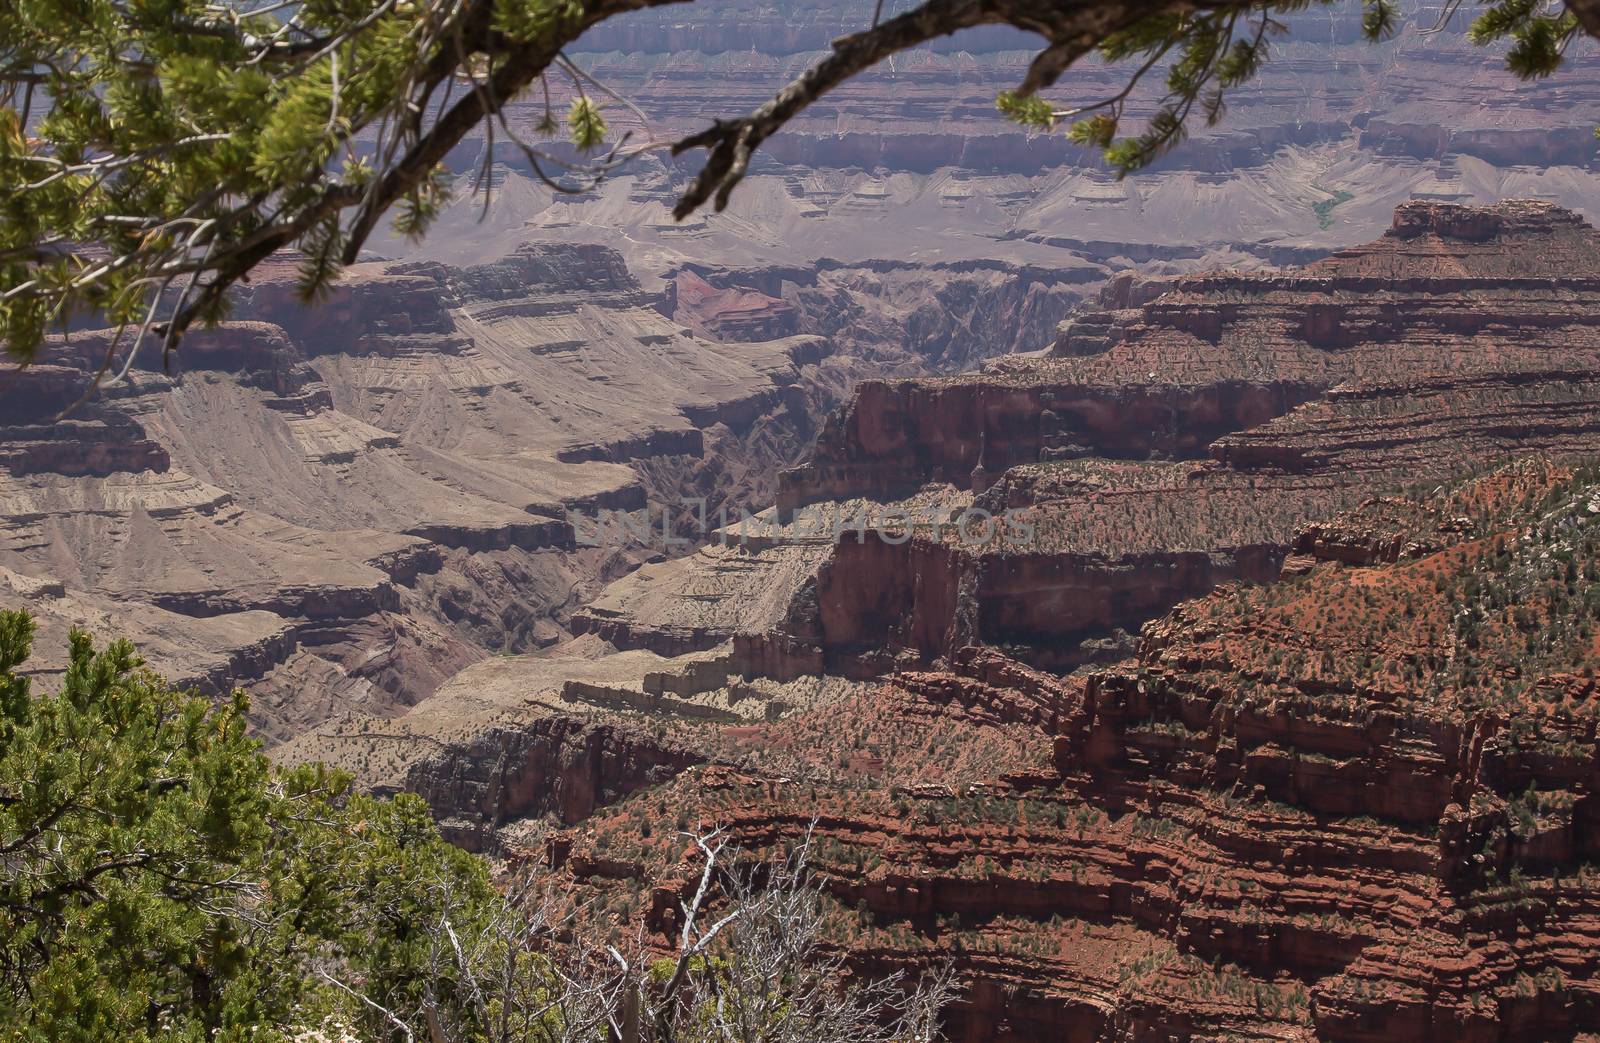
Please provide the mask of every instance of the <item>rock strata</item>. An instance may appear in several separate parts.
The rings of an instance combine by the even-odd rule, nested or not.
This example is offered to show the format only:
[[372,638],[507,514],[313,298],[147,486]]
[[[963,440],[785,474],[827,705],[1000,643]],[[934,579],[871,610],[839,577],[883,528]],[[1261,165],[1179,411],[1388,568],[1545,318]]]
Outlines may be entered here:
[[[256,726],[268,740],[284,739],[342,713],[392,715],[431,693],[439,682],[492,649],[550,643],[581,594],[649,552],[644,547],[578,548],[573,521],[645,504],[650,459],[701,460],[707,440],[756,429],[831,351],[821,338],[796,336],[727,345],[696,336],[663,316],[616,252],[600,246],[529,247],[489,264],[367,263],[354,266],[324,308],[308,311],[295,298],[293,264],[269,264],[243,293],[230,322],[188,338],[171,360],[146,351],[125,379],[80,402],[114,340],[110,331],[73,331],[0,389],[0,565],[15,575],[62,585],[62,593],[32,606],[55,626],[81,622],[137,637],[172,679],[213,689],[248,682],[256,695]],[[159,638],[138,624],[141,612],[160,623]]]
[[1018,1040],[1136,1038],[1355,1040],[1580,1038],[1598,1028],[1591,822],[1596,760],[1590,598],[1599,513],[1595,473],[1530,461],[1427,498],[1377,500],[1305,531],[1306,572],[1275,585],[1228,587],[1146,626],[1136,657],[1068,680],[1030,670],[992,649],[964,648],[939,671],[896,674],[851,700],[703,742],[717,762],[625,799],[557,838],[554,873],[586,892],[643,896],[616,915],[671,932],[671,912],[693,878],[683,848],[636,825],[666,819],[722,828],[753,857],[812,833],[812,860],[830,897],[828,934],[860,966],[887,972],[953,958],[966,988],[951,1016],[954,1038]]
[[[1098,334],[1087,340],[1081,317],[1067,322],[1051,356],[1006,358],[974,376],[868,383],[823,428],[811,461],[781,476],[779,507],[793,510],[859,496],[896,501],[933,482],[978,493],[971,505],[997,518],[1014,511],[1027,527],[1027,540],[974,540],[922,527],[901,544],[860,547],[845,540],[819,574],[817,632],[824,647],[890,643],[937,657],[967,638],[1022,646],[1036,660],[1055,643],[1127,628],[1220,581],[1274,576],[1305,522],[1399,484],[1471,471],[1510,453],[1592,451],[1600,445],[1599,313],[1591,305],[1600,267],[1600,236],[1577,215],[1542,202],[1512,202],[1488,209],[1419,201],[1400,208],[1386,237],[1298,270],[1111,283],[1086,321]],[[865,606],[847,624],[828,618],[833,604]],[[915,586],[895,585],[892,576],[918,577]]]
[[[448,693],[496,692],[495,742],[456,703],[427,701],[395,722],[439,738],[438,752],[407,768],[434,787],[440,815],[483,842],[502,816],[469,764],[498,761],[500,749],[604,749],[556,791],[600,795],[580,823],[555,801],[535,806],[562,825],[544,846],[519,851],[516,827],[491,837],[522,861],[609,902],[615,922],[667,933],[691,875],[677,829],[720,827],[753,858],[813,833],[813,859],[830,897],[827,934],[860,968],[913,971],[950,956],[964,985],[950,1021],[957,1039],[1149,1038],[1346,1040],[1571,1038],[1595,1031],[1592,834],[1594,604],[1600,499],[1593,471],[1561,461],[1600,449],[1583,405],[1600,347],[1586,282],[1600,269],[1600,237],[1572,214],[1535,202],[1487,210],[1421,202],[1400,209],[1390,235],[1299,270],[1114,283],[1100,303],[1094,344],[1072,324],[1053,353],[1009,359],[971,377],[872,383],[829,426],[812,460],[786,479],[784,505],[750,519],[741,535],[624,578],[581,615],[584,635],[558,660],[515,660],[462,675]],[[636,750],[614,736],[550,743],[539,736],[597,734],[597,724],[649,723]],[[1029,526],[972,539],[958,520],[977,511]],[[328,750],[363,748],[358,724],[328,738]],[[853,518],[875,509],[878,531],[853,532]]]

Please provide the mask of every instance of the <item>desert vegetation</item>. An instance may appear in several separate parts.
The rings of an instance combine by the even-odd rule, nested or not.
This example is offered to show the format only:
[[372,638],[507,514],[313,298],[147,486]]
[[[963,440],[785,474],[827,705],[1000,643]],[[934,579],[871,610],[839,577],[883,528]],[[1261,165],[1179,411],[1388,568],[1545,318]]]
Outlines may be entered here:
[[36,693],[25,671],[33,625],[23,612],[0,612],[0,1034],[14,1040],[382,1040],[517,1043],[701,1040],[928,1040],[950,995],[950,976],[936,969],[922,981],[848,976],[836,948],[826,946],[806,842],[764,864],[733,865],[735,853],[716,832],[674,834],[697,852],[701,872],[672,943],[598,938],[585,929],[592,911],[512,880],[497,889],[487,863],[442,841],[425,804],[410,794],[384,800],[353,792],[348,777],[316,766],[274,770],[246,732],[243,695],[219,706],[169,687],[122,641],[96,651],[88,634],[74,634],[69,667],[58,691]]

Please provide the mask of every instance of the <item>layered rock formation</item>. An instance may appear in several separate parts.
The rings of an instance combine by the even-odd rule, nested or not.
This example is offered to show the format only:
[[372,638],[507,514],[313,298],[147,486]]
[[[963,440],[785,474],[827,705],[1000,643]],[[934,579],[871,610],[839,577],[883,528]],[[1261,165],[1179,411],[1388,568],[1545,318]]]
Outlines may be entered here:
[[290,267],[262,272],[236,310],[239,320],[186,340],[169,375],[152,356],[61,423],[56,416],[79,400],[110,343],[109,333],[77,332],[6,384],[0,403],[8,424],[0,478],[0,565],[31,585],[26,601],[51,627],[79,621],[136,638],[175,680],[216,688],[250,681],[263,734],[279,739],[351,709],[382,715],[411,704],[487,650],[549,642],[583,588],[648,552],[624,548],[578,549],[568,513],[644,504],[650,477],[628,465],[658,457],[701,461],[707,438],[735,439],[790,407],[807,412],[805,377],[831,350],[814,336],[725,345],[695,337],[666,318],[610,249],[530,247],[494,263],[459,270],[439,265],[362,264],[320,310],[294,304]]
[[[1572,452],[1600,446],[1600,316],[1591,305],[1600,259],[1600,235],[1569,211],[1530,201],[1481,210],[1431,202],[1404,205],[1384,238],[1301,269],[1110,284],[1098,309],[1069,321],[1047,357],[1008,356],[982,373],[936,379],[869,382],[824,426],[811,460],[780,479],[779,513],[808,523],[818,505],[843,513],[824,528],[837,537],[856,516],[902,519],[897,540],[845,535],[805,580],[763,586],[797,592],[785,614],[755,612],[737,629],[717,620],[740,601],[738,577],[719,548],[673,567],[700,595],[668,611],[650,572],[628,578],[582,615],[583,623],[626,647],[670,648],[650,636],[671,630],[711,644],[734,637],[769,671],[792,669],[882,670],[898,650],[927,661],[974,641],[1018,646],[1018,654],[1040,665],[1068,666],[1106,653],[1105,641],[1221,581],[1275,576],[1299,525],[1401,484],[1468,472],[1513,452]],[[734,558],[741,569],[778,551]],[[780,534],[770,546],[800,546]],[[796,540],[809,524],[785,528]]]
[[[691,872],[680,831],[720,826],[754,858],[815,830],[812,859],[832,899],[828,936],[864,969],[915,968],[954,958],[964,987],[951,1021],[955,1039],[1516,1039],[1596,1032],[1589,793],[1596,781],[1592,697],[1600,484],[1592,473],[1546,461],[1600,449],[1592,417],[1600,318],[1590,307],[1600,236],[1573,214],[1536,202],[1477,209],[1422,202],[1401,208],[1384,238],[1303,269],[1110,284],[1098,307],[1068,323],[1054,349],[964,377],[870,383],[828,423],[811,462],[784,477],[782,506],[728,526],[709,548],[625,576],[574,620],[585,636],[548,654],[482,663],[384,728],[356,717],[285,748],[288,757],[332,757],[378,784],[420,788],[463,843],[503,850],[604,898],[610,916],[666,933]],[[1511,455],[1527,460],[1464,483]]]
[[[1577,47],[1563,76],[1508,94],[1497,57],[1469,48],[1455,29],[1423,39],[1410,31],[1388,48],[1360,46],[1354,18],[1304,17],[1259,84],[1234,98],[1232,117],[1219,131],[1203,133],[1159,168],[1117,183],[1054,136],[1029,136],[993,116],[993,92],[1015,81],[1032,41],[1010,34],[973,32],[901,59],[829,96],[772,143],[726,214],[678,225],[666,216],[686,170],[647,158],[579,197],[552,193],[520,169],[511,150],[489,167],[495,201],[486,218],[471,191],[484,143],[470,140],[448,160],[461,176],[458,198],[420,249],[394,238],[373,245],[405,262],[354,273],[383,292],[339,299],[336,323],[290,318],[283,280],[263,289],[258,319],[284,328],[343,410],[340,372],[369,431],[340,431],[314,452],[333,461],[404,426],[413,441],[449,442],[448,430],[508,422],[498,410],[430,413],[433,400],[404,391],[382,405],[408,351],[461,351],[460,309],[424,297],[493,298],[487,282],[549,279],[516,263],[464,290],[437,265],[462,273],[533,240],[549,248],[544,266],[593,280],[601,309],[634,307],[595,245],[622,252],[651,307],[705,339],[747,339],[797,331],[827,336],[837,350],[780,390],[748,394],[713,419],[722,404],[653,412],[641,427],[574,439],[553,429],[517,430],[516,440],[556,438],[557,464],[624,463],[613,500],[598,486],[588,506],[700,496],[737,505],[771,502],[773,464],[792,462],[824,413],[859,380],[958,370],[997,353],[1037,347],[1072,303],[1133,263],[1154,271],[1303,260],[1374,234],[1406,197],[1464,201],[1532,194],[1584,209],[1595,199],[1591,141],[1581,118],[1590,53]],[[480,475],[451,517],[410,518],[405,480],[385,507],[341,508],[337,525],[409,532],[441,549],[445,564],[415,581],[424,606],[403,611],[449,622],[415,643],[453,650],[400,700],[414,699],[483,648],[523,648],[564,637],[561,623],[608,579],[644,555],[526,550],[550,539],[564,506],[531,521],[514,515],[549,491],[499,485],[503,475]],[[748,109],[865,16],[848,4],[822,0],[791,6],[687,7],[637,15],[586,42],[577,59],[642,105],[660,139],[700,125],[709,112]],[[746,653],[785,673],[810,671],[827,656],[811,622],[746,634]],[[1128,607],[1118,629],[1222,577],[1258,573],[1188,547],[1166,592]],[[160,433],[104,436],[102,455],[168,452],[191,420],[180,414]],[[1061,85],[1063,99],[1099,97],[1115,85],[1119,70],[1085,66]],[[254,440],[239,446],[219,487],[234,492],[278,467],[253,460]],[[295,478],[293,522],[324,528],[322,489]],[[590,397],[576,411],[631,414],[629,385],[613,403],[609,384],[585,373]],[[69,466],[13,431],[5,451],[19,469]],[[1192,429],[1177,453],[1202,453],[1214,435],[1255,420],[1254,412]],[[958,644],[937,614],[916,625],[918,656]],[[564,382],[587,362],[580,351],[552,354],[536,379]],[[1092,566],[1051,603],[1059,605],[1110,581]],[[1228,534],[1247,556],[1282,544],[1281,526],[1264,541]],[[338,655],[344,672],[384,641],[363,638]],[[1142,404],[1155,422],[1184,406],[1163,395]],[[986,632],[1027,637],[1036,623],[1021,617]],[[425,496],[460,460],[430,462]],[[1082,443],[1063,430],[1049,449],[1071,457]],[[1230,527],[1240,501],[1229,501],[1211,528]],[[643,634],[621,609],[607,627]],[[1307,388],[1295,384],[1263,407],[1274,410]],[[1321,509],[1345,503],[1311,483]],[[1027,578],[1003,586],[1031,596],[1041,588]],[[725,630],[713,628],[682,647],[704,647]],[[511,112],[513,126],[530,126],[539,112]],[[1073,630],[1071,649],[1105,635]],[[488,388],[498,375],[463,377],[464,383]],[[861,657],[860,646],[832,656],[840,664]],[[639,647],[671,648],[658,637],[641,636]],[[695,632],[692,609],[672,629]],[[1130,452],[1160,445],[1153,430]],[[610,111],[619,129],[634,117]]]
[[[1098,273],[958,266],[929,275],[915,265],[865,273],[850,269],[769,269],[741,278],[711,267],[686,298],[667,291],[646,263],[643,284],[614,249],[580,242],[519,247],[493,263],[369,262],[353,266],[328,300],[309,310],[297,302],[292,261],[261,270],[221,329],[196,332],[173,359],[140,358],[124,379],[84,401],[88,381],[112,343],[110,331],[78,330],[0,390],[1,565],[30,585],[29,605],[51,631],[79,623],[134,638],[172,678],[214,690],[249,683],[262,736],[279,741],[344,713],[388,715],[409,706],[485,653],[536,648],[567,637],[566,619],[614,576],[705,532],[689,524],[650,540],[581,545],[573,532],[605,511],[704,502],[710,511],[770,502],[777,470],[796,461],[824,416],[860,377],[946,370],[1045,336]],[[803,305],[777,296],[798,285]]]
[[628,799],[526,856],[597,892],[638,896],[621,913],[670,931],[677,898],[694,877],[681,842],[638,829],[640,821],[723,828],[755,857],[814,830],[810,856],[836,906],[828,935],[863,965],[882,970],[954,959],[969,989],[952,1016],[955,1039],[1242,1038],[1356,1040],[1569,1038],[1598,1029],[1591,822],[1595,783],[1594,587],[1600,488],[1593,473],[1539,463],[1510,467],[1427,499],[1382,499],[1304,532],[1298,574],[1274,585],[1230,587],[1150,625],[1133,660],[1068,680],[1036,673],[991,650],[963,649],[938,673],[902,673],[851,702],[703,740],[720,762]]
[[752,289],[728,288],[717,289],[692,270],[677,275],[669,289],[666,306],[671,316],[698,333],[723,340],[764,340],[797,333],[798,317],[795,308],[787,302]]
[[[997,117],[994,96],[1020,82],[1040,41],[1027,34],[980,29],[940,40],[850,80],[810,106],[765,144],[726,213],[679,224],[668,213],[698,156],[666,161],[651,153],[593,191],[577,196],[554,194],[538,182],[514,147],[500,145],[499,210],[484,224],[477,203],[464,201],[424,251],[445,259],[472,257],[486,236],[570,241],[577,236],[614,244],[667,279],[683,268],[857,267],[865,260],[926,267],[974,262],[1115,271],[1137,265],[1175,271],[1241,262],[1294,263],[1379,234],[1397,205],[1413,198],[1476,204],[1532,195],[1595,214],[1600,191],[1592,166],[1596,146],[1585,111],[1593,108],[1595,49],[1578,40],[1559,74],[1540,83],[1515,83],[1497,53],[1470,44],[1464,11],[1429,33],[1443,6],[1430,3],[1407,11],[1395,40],[1376,47],[1362,40],[1359,10],[1334,7],[1285,16],[1289,31],[1256,81],[1230,96],[1227,118],[1215,127],[1201,127],[1155,167],[1118,182],[1092,154],[1056,134],[1031,133]],[[711,118],[748,113],[824,54],[832,40],[865,27],[874,9],[844,0],[801,0],[779,6],[753,2],[673,6],[634,14],[598,29],[576,47],[572,57],[649,117],[612,105],[608,118],[640,139],[669,141],[704,128]],[[1132,68],[1088,61],[1069,71],[1049,95],[1065,109],[1116,95]],[[481,168],[485,141],[464,144],[450,160],[465,182]],[[1160,95],[1160,75],[1128,101],[1130,119],[1149,115]],[[537,98],[509,117],[532,138],[545,109]]]
[[1600,235],[1572,213],[1541,203],[1511,203],[1488,209],[1418,202],[1400,208],[1386,236],[1303,269],[1110,283],[1098,307],[1070,320],[1045,356],[1009,356],[978,375],[866,383],[824,427],[810,462],[783,475],[778,509],[730,526],[697,554],[643,568],[620,581],[574,616],[574,630],[668,657],[729,646],[739,671],[782,680],[826,671],[862,678],[936,660],[974,642],[1005,646],[1037,666],[1065,667],[1126,652],[1139,625],[1175,604],[1231,580],[1265,581],[1276,575],[1300,526],[1390,488],[1473,471],[1511,452],[1569,453],[1600,446],[1595,407],[1600,321],[1590,302],[1600,262]]

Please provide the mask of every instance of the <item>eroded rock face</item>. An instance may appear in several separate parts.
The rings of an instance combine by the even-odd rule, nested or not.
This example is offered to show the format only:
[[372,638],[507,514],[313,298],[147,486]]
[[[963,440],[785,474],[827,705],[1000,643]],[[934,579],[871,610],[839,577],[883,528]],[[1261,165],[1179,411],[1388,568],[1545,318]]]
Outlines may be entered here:
[[1545,203],[1520,202],[1484,209],[1423,202],[1400,207],[1388,236],[1302,269],[1256,274],[1229,273],[1109,286],[1092,318],[1093,343],[1072,319],[1050,357],[1008,357],[977,376],[867,383],[823,428],[811,461],[780,478],[779,507],[794,511],[855,497],[895,502],[932,483],[978,494],[954,508],[1022,519],[1026,539],[981,539],[924,524],[905,540],[861,546],[847,537],[819,572],[810,623],[784,631],[831,654],[890,646],[938,657],[972,639],[1019,646],[1035,662],[1072,663],[1064,647],[1141,622],[1223,581],[1274,577],[1302,524],[1390,487],[1472,471],[1509,453],[1591,451],[1600,445],[1599,313],[1592,307],[1600,266],[1600,236],[1576,215]]
[[1593,859],[1596,771],[1592,598],[1600,536],[1595,474],[1536,461],[1506,468],[1431,498],[1377,500],[1306,531],[1302,573],[1280,584],[1231,588],[1187,604],[1146,628],[1137,655],[1124,663],[1065,680],[1030,669],[992,649],[962,648],[938,671],[901,673],[845,702],[700,739],[716,762],[609,808],[550,842],[548,871],[588,892],[617,895],[620,877],[642,898],[615,915],[670,933],[675,904],[695,879],[681,844],[639,830],[637,822],[717,823],[755,858],[813,831],[812,860],[830,897],[830,932],[861,966],[884,973],[953,958],[967,988],[950,1016],[953,1038],[1022,1040],[1172,1037],[1356,1040],[1569,1038],[1596,1029]]
[[250,681],[261,734],[279,740],[347,712],[392,715],[491,649],[530,647],[565,636],[560,624],[583,596],[649,550],[576,547],[569,513],[642,507],[648,478],[633,466],[652,457],[701,458],[706,438],[735,439],[781,408],[831,347],[813,336],[727,346],[695,336],[662,316],[616,252],[599,246],[529,247],[491,264],[459,268],[436,264],[358,264],[324,308],[308,311],[294,301],[293,264],[268,265],[241,296],[232,322],[190,337],[170,360],[148,349],[122,382],[93,397],[63,421],[114,344],[111,332],[76,331],[0,389],[0,564],[16,575],[62,585],[59,596],[33,595],[27,605],[45,621],[39,669],[58,669],[56,632],[77,621],[136,638],[174,681],[222,689]]
[[[1136,292],[1127,280],[1111,284],[1101,301],[1115,308],[1068,321],[1050,361],[1014,360],[984,376],[868,384],[824,430],[811,463],[784,476],[780,502],[791,505],[863,494],[894,495],[932,480],[968,485],[975,467],[994,473],[1018,464],[1091,456],[1174,459],[1214,456],[1237,469],[1309,467],[1319,462],[1253,447],[1252,430],[1281,417],[1285,427],[1304,428],[1334,409],[1356,417],[1366,401],[1388,397],[1425,412],[1429,393],[1470,393],[1487,383],[1560,409],[1561,386],[1589,378],[1596,320],[1590,301],[1600,273],[1600,239],[1579,216],[1549,204],[1522,201],[1485,209],[1415,202],[1397,210],[1392,231],[1376,243],[1336,254],[1307,268],[1262,274],[1227,273],[1144,283]],[[1570,389],[1563,397],[1578,402],[1584,392]],[[1439,414],[1465,413],[1439,402]],[[1500,425],[1484,424],[1488,438]]]
[[665,310],[678,321],[701,334],[723,340],[767,340],[800,332],[795,308],[787,302],[750,289],[715,288],[692,270],[677,275],[669,287]]
[[939,384],[914,381],[872,382],[860,386],[848,406],[825,425],[810,462],[780,477],[780,508],[862,496],[892,500],[934,481],[969,488],[1016,465],[1087,457],[1189,459],[1203,457],[1215,437],[1257,425],[1282,414],[1314,394],[1314,385],[1296,381],[1222,381],[1202,387],[1141,386],[1137,375],[1122,385],[1027,384],[974,377]]
[[[1478,209],[1422,201],[1400,208],[1389,235],[1302,269],[1110,283],[1091,316],[1113,315],[1092,352],[1072,319],[1048,356],[1008,356],[977,375],[866,382],[824,426],[809,462],[781,475],[777,509],[754,544],[744,537],[618,584],[578,615],[577,625],[620,646],[676,655],[729,641],[750,675],[787,678],[826,670],[860,678],[936,659],[972,642],[996,643],[1039,665],[1062,668],[1124,654],[1144,621],[1223,582],[1270,580],[1294,551],[1301,526],[1404,484],[1470,472],[1511,453],[1592,451],[1600,445],[1600,314],[1593,305],[1600,235],[1572,213],[1535,201]],[[857,534],[899,514],[896,538]]]
[[[170,457],[160,444],[145,436],[144,429],[130,418],[113,414],[99,420],[87,419],[0,428],[0,467],[17,476],[44,474],[103,477],[119,472],[164,472],[170,465]],[[49,389],[41,389],[41,396],[49,395]]]
[[[599,514],[704,501],[710,512],[771,501],[777,470],[796,462],[823,417],[860,376],[950,368],[1045,333],[1080,296],[1082,280],[995,266],[921,274],[917,264],[871,269],[718,270],[677,322],[670,295],[644,288],[614,248],[578,242],[520,246],[495,262],[452,265],[423,260],[359,263],[317,309],[298,305],[292,262],[271,263],[242,291],[229,324],[193,334],[171,359],[146,351],[121,383],[80,404],[87,381],[114,345],[110,331],[77,330],[0,393],[5,426],[0,447],[0,562],[20,575],[68,584],[64,596],[29,604],[47,623],[40,649],[65,647],[52,636],[75,621],[136,638],[174,679],[216,689],[249,683],[261,735],[279,741],[346,714],[387,716],[404,710],[486,652],[535,648],[568,638],[567,620],[605,584],[662,549],[660,540],[579,547],[575,532]],[[694,541],[705,534],[684,522],[670,536]],[[966,323],[977,309],[987,314],[983,337]],[[663,650],[710,647],[697,637]]]
[[[790,481],[808,491],[695,554],[637,570],[582,613],[583,642],[563,655],[474,669],[395,723],[440,741],[416,777],[473,781],[434,789],[446,822],[502,822],[485,781],[462,768],[516,750],[558,734],[649,719],[648,748],[573,761],[622,797],[516,857],[596,895],[639,894],[612,914],[663,933],[692,874],[681,843],[638,824],[720,825],[755,858],[816,828],[816,865],[831,898],[829,932],[862,968],[914,970],[953,957],[966,989],[951,1018],[955,1038],[1017,1040],[1189,1037],[1347,1040],[1563,1038],[1600,1029],[1593,932],[1594,643],[1600,504],[1593,474],[1549,460],[1600,448],[1584,407],[1599,337],[1587,282],[1600,267],[1597,233],[1549,205],[1521,204],[1483,212],[1428,203],[1401,209],[1392,235],[1300,270],[1112,285],[1099,345],[1003,363],[973,377],[869,384]],[[955,520],[973,510],[1027,519],[1028,540],[972,539]],[[489,746],[458,701],[487,691],[499,708]],[[883,535],[850,531],[858,510],[902,511]],[[327,749],[367,750],[356,724],[329,738]],[[1524,461],[1461,482],[1510,455]],[[1420,480],[1434,493],[1395,495]]]
[[494,829],[514,820],[549,815],[564,823],[575,823],[642,787],[661,783],[704,758],[696,751],[661,741],[644,728],[608,723],[588,723],[576,718],[551,715],[529,726],[484,731],[465,745],[451,747],[444,755],[425,760],[405,776],[403,789],[420,794],[432,807],[454,809],[454,814],[440,822],[447,839],[475,851],[494,849]]
[[[1471,471],[1510,453],[1592,451],[1600,442],[1595,396],[1600,322],[1589,288],[1600,266],[1600,237],[1576,216],[1547,204],[1519,203],[1481,210],[1421,202],[1400,208],[1392,234],[1304,269],[1111,284],[1100,303],[1114,312],[1116,333],[1096,349],[1005,359],[980,375],[868,383],[825,425],[810,462],[782,475],[778,507],[758,541],[709,550],[620,584],[580,615],[579,625],[621,646],[675,654],[731,641],[752,676],[790,677],[826,669],[861,677],[935,659],[975,640],[1005,645],[1036,664],[1064,667],[1128,650],[1128,634],[1172,605],[1231,580],[1269,580],[1296,549],[1302,526],[1390,488]],[[852,518],[918,518],[895,539],[855,535]],[[1018,520],[988,536],[970,517]]]

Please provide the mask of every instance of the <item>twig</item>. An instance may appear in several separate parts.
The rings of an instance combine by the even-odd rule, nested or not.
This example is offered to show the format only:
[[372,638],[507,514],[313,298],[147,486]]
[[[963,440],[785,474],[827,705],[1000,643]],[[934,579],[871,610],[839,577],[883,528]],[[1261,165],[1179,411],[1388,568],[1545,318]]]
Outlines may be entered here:
[[362,994],[357,992],[319,968],[317,973],[322,979],[335,986],[381,1014],[404,1035],[408,1043],[415,1043],[415,1037],[409,1026],[391,1011]]

